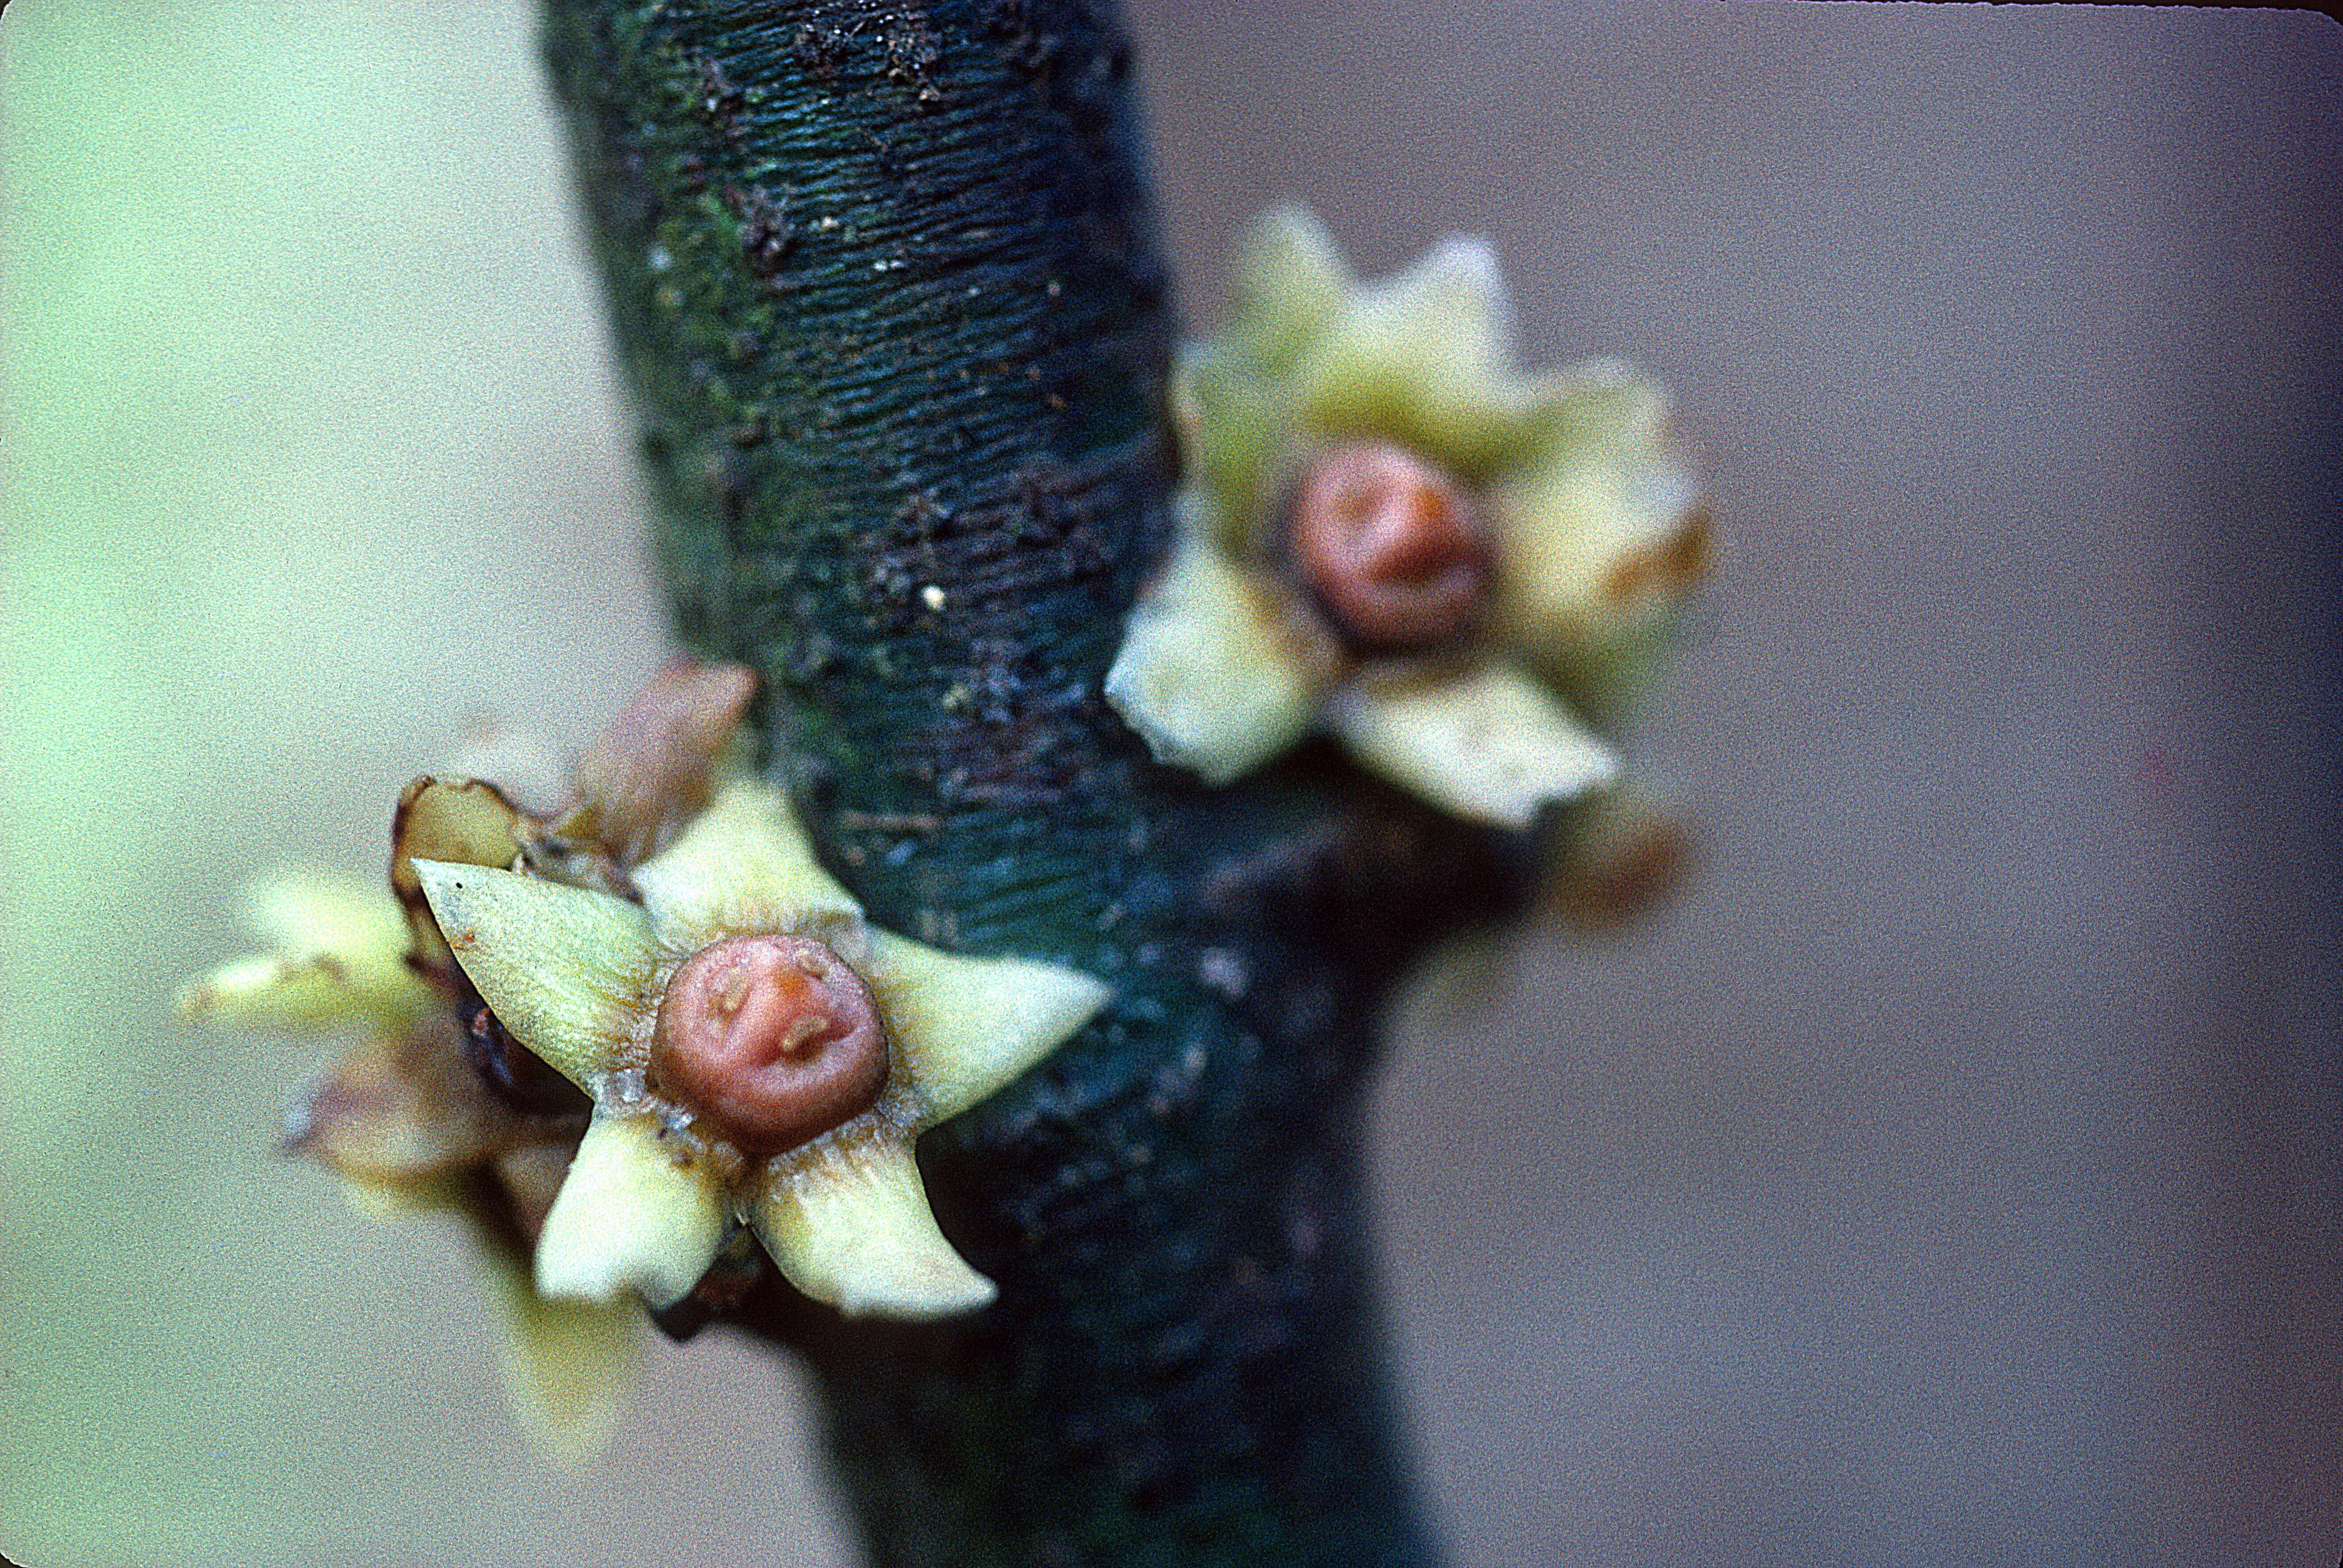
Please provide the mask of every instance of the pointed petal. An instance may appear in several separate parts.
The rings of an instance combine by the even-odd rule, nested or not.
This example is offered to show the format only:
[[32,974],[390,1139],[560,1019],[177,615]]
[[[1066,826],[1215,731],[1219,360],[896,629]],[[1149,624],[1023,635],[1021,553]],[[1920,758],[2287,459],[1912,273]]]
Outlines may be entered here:
[[1435,373],[1458,371],[1483,377],[1511,370],[1511,304],[1493,247],[1484,238],[1451,234],[1433,246],[1412,267],[1357,294],[1349,331],[1383,342],[1396,357],[1415,359]]
[[1557,377],[1543,395],[1537,433],[1522,454],[1518,469],[1492,489],[1487,505],[1498,536],[1498,598],[1506,638],[1544,668],[1644,630],[1671,613],[1705,565],[1710,541],[1709,521],[1697,506],[1697,487],[1678,460],[1667,435],[1668,398],[1660,388],[1619,364],[1596,364]]
[[1685,616],[1682,608],[1653,618],[1603,641],[1581,648],[1543,648],[1515,645],[1514,650],[1530,658],[1541,676],[1571,709],[1605,733],[1622,725],[1658,682],[1684,635]]
[[714,1257],[724,1228],[724,1207],[715,1178],[703,1165],[679,1166],[662,1139],[656,1117],[597,1114],[547,1217],[536,1256],[537,1289],[550,1297],[608,1302],[631,1288],[658,1308],[671,1304],[691,1290]]
[[379,1017],[334,960],[323,955],[297,960],[270,955],[254,955],[229,961],[180,986],[174,998],[179,1016],[191,1021],[217,1021],[233,1027],[319,1031]]
[[509,867],[520,853],[518,810],[496,786],[479,779],[424,777],[415,779],[403,793],[394,819],[394,859],[421,859],[459,863]]
[[496,1015],[522,1044],[581,1087],[609,1065],[617,1050],[631,1039],[639,1014],[652,1004],[646,991],[659,954],[643,910],[617,898],[485,867],[417,860],[413,863],[424,894],[458,961]]
[[330,954],[353,987],[368,995],[397,994],[403,997],[421,989],[404,961],[409,937],[395,901],[387,896],[382,880],[297,872],[269,878],[252,886],[246,892],[246,920],[271,950],[290,959]]
[[942,1236],[935,1222],[909,1142],[883,1140],[822,1147],[790,1172],[774,1177],[758,1204],[753,1221],[759,1237],[783,1275],[809,1296],[835,1306],[848,1316],[874,1315],[917,1320],[946,1316],[987,1305],[997,1293],[991,1282],[974,1271]]
[[1131,614],[1126,638],[1104,683],[1104,695],[1162,762],[1192,770],[1212,784],[1225,784],[1289,749],[1309,730],[1334,655],[1285,590],[1262,582],[1233,565],[1212,542],[1202,501],[1184,492],[1182,532],[1163,575],[1141,599]]
[[1173,371],[1168,392],[1181,437],[1188,487],[1200,490],[1212,541],[1224,551],[1241,552],[1258,527],[1270,467],[1281,444],[1291,439],[1290,413],[1272,395],[1272,387],[1242,354],[1221,343],[1206,343],[1185,347]]
[[1239,253],[1232,266],[1230,336],[1265,369],[1280,367],[1341,312],[1354,286],[1352,273],[1328,232],[1313,214],[1297,206],[1281,206],[1262,216]]
[[1323,434],[1379,436],[1399,441],[1469,477],[1478,477],[1513,438],[1529,410],[1524,384],[1512,369],[1510,307],[1492,249],[1483,241],[1451,236],[1406,272],[1361,292],[1294,375],[1299,416],[1304,428]]
[[1111,988],[1090,976],[1050,964],[1011,959],[980,959],[950,954],[874,928],[868,956],[858,966],[890,1027],[900,1060],[916,1086],[924,1108],[922,1127],[952,1117],[995,1092],[1080,1030],[1112,995]]
[[1514,829],[1528,828],[1540,806],[1607,785],[1616,775],[1619,764],[1612,750],[1549,693],[1509,664],[1493,660],[1458,676],[1404,681],[1351,680],[1336,689],[1328,707],[1328,722],[1357,760],[1432,803],[1460,817]]
[[548,1299],[536,1293],[526,1272],[497,1251],[482,1251],[482,1284],[505,1328],[498,1348],[499,1368],[507,1392],[532,1444],[546,1458],[564,1467],[581,1463],[603,1451],[613,1434],[639,1371],[643,1350],[639,1311],[628,1302],[605,1304]]
[[1604,453],[1556,461],[1511,482],[1490,498],[1499,536],[1497,590],[1506,637],[1544,663],[1633,634],[1674,610],[1706,565],[1712,531],[1689,476],[1655,448],[1640,454]]
[[691,950],[736,931],[798,930],[809,920],[860,919],[860,905],[817,863],[809,842],[781,791],[761,779],[730,783],[667,849],[632,873],[659,938],[679,950]]
[[395,1032],[410,1027],[437,1006],[437,998],[404,961],[410,937],[396,903],[385,896],[381,882],[292,872],[265,880],[247,890],[246,922],[271,945],[273,952],[235,960],[180,987],[174,1000],[182,1017],[246,1027],[317,1030],[364,1020]]
[[1538,445],[1522,456],[1525,467],[1600,454],[1648,451],[1664,438],[1671,405],[1666,392],[1623,360],[1597,359],[1530,378],[1526,388],[1534,402],[1529,430]]

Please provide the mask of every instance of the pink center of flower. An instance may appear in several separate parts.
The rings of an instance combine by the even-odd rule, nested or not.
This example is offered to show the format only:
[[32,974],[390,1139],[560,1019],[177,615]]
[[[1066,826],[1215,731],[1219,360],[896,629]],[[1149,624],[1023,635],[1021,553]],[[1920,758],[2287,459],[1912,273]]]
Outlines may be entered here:
[[1308,466],[1297,493],[1291,525],[1293,557],[1304,579],[1342,630],[1359,644],[1383,648],[1422,648],[1463,631],[1481,606],[1489,569],[1480,526],[1469,500],[1448,474],[1393,444],[1355,443],[1332,448]]
[[702,950],[682,963],[671,980],[656,1016],[651,1060],[659,1087],[701,1114],[749,1152],[776,1153],[832,1129],[872,1104],[885,1084],[890,1062],[884,1028],[869,986],[830,948],[809,938],[772,934],[729,938]]

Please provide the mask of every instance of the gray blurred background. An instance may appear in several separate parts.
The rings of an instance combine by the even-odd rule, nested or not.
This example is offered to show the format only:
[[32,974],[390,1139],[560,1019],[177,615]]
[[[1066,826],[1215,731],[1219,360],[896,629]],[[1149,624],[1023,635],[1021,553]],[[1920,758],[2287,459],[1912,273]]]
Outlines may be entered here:
[[[1428,1486],[1464,1564],[2331,1564],[2339,1552],[2338,944],[2335,494],[2342,32],[2309,14],[2033,7],[1337,5],[1135,6],[1169,232],[1192,320],[1209,320],[1233,239],[1273,199],[1311,202],[1371,275],[1454,228],[1491,236],[1513,282],[1530,363],[1623,353],[1673,387],[1727,542],[1697,637],[1634,742],[1700,821],[1704,863],[1674,909],[1623,942],[1521,932],[1468,1015],[1412,992],[1378,1112],[1390,1304]],[[372,868],[395,791],[484,711],[582,740],[662,655],[628,453],[523,8],[505,4],[16,0],[5,15],[8,537],[0,1551],[25,1565],[844,1563],[788,1366],[722,1339],[655,1351],[631,1419],[604,1458],[568,1474],[531,1456],[504,1410],[463,1240],[442,1222],[359,1221],[323,1176],[266,1153],[311,1047],[183,1030],[160,1000],[175,980],[235,947],[234,890],[273,862]]]

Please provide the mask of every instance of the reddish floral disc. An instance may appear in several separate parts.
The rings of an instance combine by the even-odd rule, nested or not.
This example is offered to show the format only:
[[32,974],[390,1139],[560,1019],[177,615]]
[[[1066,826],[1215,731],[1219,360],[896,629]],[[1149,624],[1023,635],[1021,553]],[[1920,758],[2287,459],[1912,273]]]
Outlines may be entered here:
[[769,934],[729,938],[695,953],[676,971],[656,1016],[651,1060],[659,1089],[701,1114],[749,1153],[775,1153],[830,1131],[873,1103],[886,1081],[889,1062],[884,1026],[868,985],[830,947],[808,938]]
[[1353,443],[1328,450],[1307,467],[1297,493],[1291,525],[1293,553],[1302,576],[1342,631],[1362,646],[1391,649],[1423,648],[1455,636],[1468,626],[1483,604],[1489,571],[1480,523],[1468,498],[1447,474],[1398,446],[1387,443]]

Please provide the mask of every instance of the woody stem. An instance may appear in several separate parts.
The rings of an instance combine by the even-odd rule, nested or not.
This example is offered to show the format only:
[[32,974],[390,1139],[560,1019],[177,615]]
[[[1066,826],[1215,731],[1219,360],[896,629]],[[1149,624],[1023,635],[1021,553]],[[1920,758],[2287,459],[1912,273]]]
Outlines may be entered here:
[[880,922],[952,949],[1056,960],[1109,980],[1118,997],[1098,1021],[1038,1070],[924,1141],[920,1158],[946,1233],[1001,1288],[995,1308],[937,1326],[847,1322],[772,1282],[739,1311],[740,1323],[802,1350],[816,1372],[840,1471],[876,1563],[1417,1563],[1434,1555],[1408,1485],[1386,1387],[1360,1171],[1361,1103],[1383,990],[1423,943],[1519,896],[1520,872],[1486,837],[1439,820],[1312,750],[1225,792],[1154,765],[1098,695],[1138,583],[1161,555],[1172,463],[1161,398],[1172,327],[1130,99],[1129,52],[1110,7],[1084,0],[959,0],[912,7],[840,0],[548,0],[546,40],[659,515],[659,552],[681,634],[699,652],[760,669],[762,729],[830,863]]

